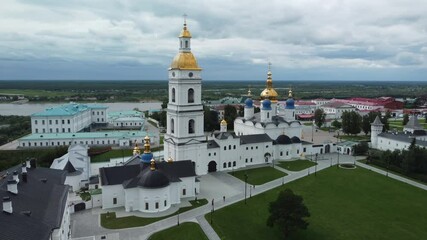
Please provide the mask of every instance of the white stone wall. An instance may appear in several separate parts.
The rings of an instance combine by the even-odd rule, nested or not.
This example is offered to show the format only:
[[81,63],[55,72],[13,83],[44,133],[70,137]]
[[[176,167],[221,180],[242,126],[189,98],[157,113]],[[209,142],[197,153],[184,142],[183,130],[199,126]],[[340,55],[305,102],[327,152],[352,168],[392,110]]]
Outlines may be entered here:
[[[102,195],[102,208],[105,209],[113,208],[118,207],[123,207],[125,203],[125,192],[122,185],[118,184],[119,185],[115,185],[103,186]],[[117,199],[117,203],[115,205],[113,202],[114,197],[115,198]]]
[[69,204],[69,196],[67,196],[67,201],[64,203],[66,204],[62,218],[61,222],[61,226],[57,229],[54,229],[52,233],[51,234],[51,238],[49,239],[56,240],[65,240],[69,239],[70,229],[70,209],[71,211]]

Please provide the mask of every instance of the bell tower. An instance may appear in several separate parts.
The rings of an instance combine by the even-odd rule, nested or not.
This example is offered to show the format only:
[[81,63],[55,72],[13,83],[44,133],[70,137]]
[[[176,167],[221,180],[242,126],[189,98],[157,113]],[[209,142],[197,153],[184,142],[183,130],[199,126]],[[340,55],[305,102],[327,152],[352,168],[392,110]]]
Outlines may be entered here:
[[186,18],[185,14],[183,28],[179,36],[179,52],[174,58],[168,71],[169,79],[169,98],[167,110],[167,130],[164,140],[164,149],[165,159],[171,158],[177,161],[182,160],[190,160],[195,162],[196,170],[196,174],[204,174],[207,170],[207,163],[205,172],[198,159],[202,159],[207,148],[206,139],[204,133],[204,115],[201,97],[202,86],[201,69],[198,65],[197,61],[191,51],[191,34],[187,26]]

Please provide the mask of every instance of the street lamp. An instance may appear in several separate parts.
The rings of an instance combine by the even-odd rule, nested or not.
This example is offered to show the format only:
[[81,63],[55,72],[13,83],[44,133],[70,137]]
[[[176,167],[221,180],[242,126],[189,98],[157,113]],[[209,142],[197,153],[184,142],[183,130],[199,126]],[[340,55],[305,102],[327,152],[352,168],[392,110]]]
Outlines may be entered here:
[[245,204],[247,204],[246,198],[247,196],[247,182],[248,176],[245,172],[244,176],[245,178]]
[[316,153],[315,158],[315,175],[316,177],[317,169],[317,163],[318,153]]
[[340,156],[339,152],[338,148],[339,150],[338,145],[340,140],[339,135],[339,129],[337,132],[337,169],[339,166],[339,156]]
[[179,215],[180,211],[180,208],[178,208],[177,219],[177,224],[179,227],[180,223]]
[[212,199],[212,203],[211,206],[212,204],[211,213],[211,219],[210,223],[212,224],[213,220],[214,204],[214,199]]

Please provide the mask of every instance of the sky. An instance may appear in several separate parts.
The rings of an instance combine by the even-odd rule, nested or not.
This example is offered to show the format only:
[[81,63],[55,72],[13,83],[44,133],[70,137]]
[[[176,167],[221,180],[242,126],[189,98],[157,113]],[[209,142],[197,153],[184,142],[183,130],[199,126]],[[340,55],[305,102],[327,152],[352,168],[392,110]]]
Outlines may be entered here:
[[275,1],[241,0],[236,1],[224,0],[182,0],[178,1],[162,0],[149,1],[129,0],[1,0],[0,15],[0,80],[167,80],[167,71],[173,58],[178,52],[178,36],[182,28],[183,14],[187,14],[187,23],[192,35],[192,51],[203,70],[203,80],[266,80],[268,62],[272,63],[273,80],[320,80],[427,81],[427,0],[279,0]]

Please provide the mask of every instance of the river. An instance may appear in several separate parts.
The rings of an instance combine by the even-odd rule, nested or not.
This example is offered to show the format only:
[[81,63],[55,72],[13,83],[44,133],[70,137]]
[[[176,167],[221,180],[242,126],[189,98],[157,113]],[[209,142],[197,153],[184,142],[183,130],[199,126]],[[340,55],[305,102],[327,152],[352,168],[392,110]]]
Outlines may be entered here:
[[[0,115],[13,115],[28,116],[34,113],[42,111],[50,107],[58,106],[65,103],[33,103],[17,104],[5,103],[0,105]],[[96,103],[98,104],[108,106],[108,112],[122,111],[133,110],[135,107],[142,111],[151,110],[156,110],[161,109],[161,102],[146,102],[142,103],[134,102],[118,102],[114,103]]]

